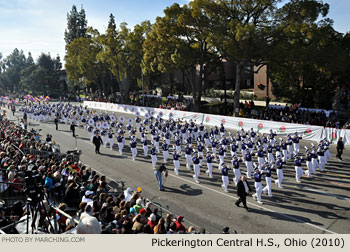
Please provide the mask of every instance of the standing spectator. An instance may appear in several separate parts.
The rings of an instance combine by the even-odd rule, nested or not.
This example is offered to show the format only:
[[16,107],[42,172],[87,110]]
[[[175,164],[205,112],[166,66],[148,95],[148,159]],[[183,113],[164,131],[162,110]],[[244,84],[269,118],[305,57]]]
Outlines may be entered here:
[[344,139],[341,137],[339,137],[339,139],[337,143],[337,153],[336,157],[340,160],[342,160],[342,157],[341,156],[343,152],[344,148],[344,142],[342,140]]

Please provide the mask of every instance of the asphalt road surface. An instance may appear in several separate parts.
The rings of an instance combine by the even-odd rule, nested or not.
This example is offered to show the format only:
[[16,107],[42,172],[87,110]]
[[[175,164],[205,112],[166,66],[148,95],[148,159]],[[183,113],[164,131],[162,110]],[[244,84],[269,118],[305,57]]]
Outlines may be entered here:
[[[319,172],[310,179],[304,176],[302,178],[302,183],[296,183],[294,166],[290,160],[284,168],[284,178],[283,189],[279,189],[276,185],[272,184],[273,197],[262,196],[263,205],[258,204],[250,195],[247,199],[248,207],[252,210],[248,213],[242,206],[238,207],[233,204],[237,198],[236,189],[233,183],[233,173],[231,169],[229,175],[230,181],[229,192],[225,193],[221,187],[221,175],[215,164],[213,168],[213,178],[211,179],[205,174],[206,164],[202,165],[199,184],[195,183],[191,172],[186,169],[184,156],[181,160],[180,175],[176,176],[173,170],[172,157],[168,161],[169,174],[165,183],[165,191],[159,192],[150,157],[144,159],[142,147],[138,142],[138,155],[135,162],[131,160],[128,137],[126,138],[123,156],[120,156],[115,144],[113,151],[108,148],[101,147],[101,155],[95,154],[93,145],[89,140],[88,132],[84,129],[76,128],[77,147],[82,150],[81,161],[114,181],[124,181],[126,186],[135,189],[140,186],[143,190],[142,195],[161,205],[163,215],[170,212],[177,216],[182,214],[185,218],[185,226],[204,227],[208,233],[222,233],[223,227],[228,226],[231,232],[235,229],[238,233],[247,234],[270,234],[307,233],[312,234],[335,233],[350,234],[350,228],[350,181],[350,150],[345,150],[342,162],[335,158],[336,153],[335,146],[331,145],[331,157],[323,172]],[[28,129],[42,129],[41,133],[43,140],[48,132],[60,146],[62,152],[75,149],[75,140],[69,130],[69,125],[60,124],[57,132],[53,123],[40,123],[29,120]],[[311,141],[301,140],[301,149],[304,153],[304,144],[310,147]],[[16,120],[22,116],[18,112],[14,117],[8,113],[9,119]],[[254,181],[248,180],[254,193]],[[244,163],[241,167],[242,174],[246,169]],[[162,160],[162,154],[158,154],[158,161]],[[134,116],[125,114],[126,119]],[[278,178],[273,172],[273,179]],[[227,165],[231,159],[227,158]],[[305,171],[305,162],[302,167]]]

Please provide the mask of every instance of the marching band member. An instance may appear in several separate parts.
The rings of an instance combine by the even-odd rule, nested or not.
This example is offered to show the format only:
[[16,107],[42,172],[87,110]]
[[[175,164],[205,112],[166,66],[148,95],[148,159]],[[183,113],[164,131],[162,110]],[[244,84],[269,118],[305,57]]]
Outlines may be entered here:
[[204,153],[203,155],[204,146],[200,143],[202,142],[198,142],[197,149],[198,153],[198,157],[200,160],[200,164],[201,164],[203,157],[204,159]]
[[319,147],[317,151],[317,154],[319,162],[318,167],[319,171],[321,171],[322,172],[325,165],[325,153],[323,147],[322,149],[322,145],[319,145]]
[[251,154],[249,150],[248,151],[247,149],[246,154],[244,157],[245,163],[247,168],[247,172],[246,173],[248,178],[251,178],[251,173],[253,172],[253,168],[252,157],[254,154]]
[[313,169],[312,159],[312,155],[307,147],[305,145],[306,155],[306,165],[308,169],[305,171],[305,175],[309,177],[310,178],[312,177]]
[[253,129],[252,127],[250,133],[251,140],[254,144],[255,142],[255,138],[256,134]]
[[264,170],[266,185],[262,190],[262,192],[268,194],[268,196],[272,197],[272,194],[271,179],[272,181],[271,176],[271,171],[273,167],[273,165],[268,164],[270,163],[265,163],[265,168]]
[[147,157],[148,155],[148,141],[146,136],[143,142],[142,141],[143,146],[144,156]]
[[152,147],[150,151],[152,162],[153,169],[154,168],[156,168],[157,160],[157,155],[155,146],[152,144]]
[[258,200],[256,201],[260,204],[263,204],[262,199],[261,201],[262,185],[261,180],[262,172],[264,172],[265,171],[260,172],[258,168],[258,167],[255,168],[254,179],[255,183],[254,183],[256,191],[256,193],[252,195],[253,197],[253,199]]
[[130,141],[130,145],[132,156],[132,160],[135,161],[137,154],[137,143],[135,139],[133,137]]
[[264,156],[264,152],[262,147],[259,147],[259,149],[257,153],[258,160],[258,164],[259,170],[262,170],[263,167],[265,162]]
[[235,176],[233,180],[234,183],[237,187],[237,184],[241,177],[241,172],[239,167],[240,165],[239,163],[243,161],[236,156],[234,156],[232,160],[233,170]]
[[174,171],[176,175],[179,175],[180,162],[179,160],[180,156],[177,151],[175,147],[173,155]]
[[169,146],[164,139],[162,146],[163,154],[164,164],[168,163],[167,162],[167,160],[169,156],[169,151],[168,153]]
[[272,155],[273,147],[273,146],[269,144],[267,147],[267,153],[268,161],[271,165],[275,160],[274,159],[273,153]]
[[214,158],[214,156],[209,152],[207,152],[206,158],[208,171],[207,169],[206,173],[210,178],[213,178],[212,173],[212,162]]
[[236,156],[236,154],[238,147],[235,141],[234,139],[230,145],[231,157],[234,158],[232,157]]
[[189,146],[188,145],[185,149],[185,150],[186,166],[188,170],[191,170],[192,158],[192,148]]
[[[221,146],[220,146],[218,151],[219,159],[219,164],[225,163],[224,162],[224,157],[225,151],[223,147]],[[220,169],[220,166],[217,168]]]
[[111,129],[108,134],[108,141],[110,146],[110,150],[113,150],[114,141],[113,136],[114,135]]
[[275,184],[278,185],[279,188],[283,188],[282,184],[283,180],[283,162],[280,156],[279,156],[276,162],[276,170],[278,179],[275,180]]
[[226,130],[223,124],[222,122],[221,125],[219,132],[220,130],[220,135],[222,139],[223,137],[224,139]]
[[175,141],[175,145],[176,147],[175,148],[178,155],[181,155],[181,140],[180,139],[176,139]]
[[303,173],[304,173],[302,167],[302,165],[303,159],[299,157],[296,154],[294,162],[295,164],[296,180],[297,183],[301,183],[300,179]]
[[[281,142],[281,146],[283,157],[282,156],[282,160],[285,164],[287,161],[288,153],[287,149],[287,145],[286,143],[282,138]],[[276,156],[277,158],[276,159],[279,157],[277,156]]]
[[123,138],[122,134],[118,134],[117,139],[118,146],[120,155],[123,155],[123,149],[124,145],[123,140],[124,136]]
[[300,151],[300,147],[299,142],[301,138],[302,140],[302,137],[299,137],[297,133],[298,132],[295,132],[295,136],[292,138],[294,151],[295,156],[296,154],[297,156]]
[[200,168],[199,166],[200,160],[198,156],[197,152],[194,152],[194,155],[192,159],[193,163],[194,174],[193,177],[196,183],[199,183],[198,176],[199,178]]
[[221,163],[219,166],[221,171],[222,177],[222,183],[223,181],[222,185],[221,185],[225,192],[228,192],[228,186],[229,182],[228,173],[229,170],[225,163]]
[[275,136],[277,136],[277,134],[273,133],[272,129],[271,128],[269,136],[270,140],[270,144],[274,147],[275,146],[275,142],[276,142]]
[[212,151],[215,157],[215,162],[216,160],[216,153],[217,143],[215,139],[216,138],[212,138],[211,145]]

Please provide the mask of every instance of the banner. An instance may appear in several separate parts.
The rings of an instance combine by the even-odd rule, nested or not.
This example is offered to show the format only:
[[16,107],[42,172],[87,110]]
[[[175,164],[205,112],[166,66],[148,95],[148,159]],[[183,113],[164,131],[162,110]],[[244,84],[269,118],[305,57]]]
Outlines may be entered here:
[[328,140],[335,145],[341,136],[345,145],[350,145],[350,130],[348,129],[339,129],[326,127],[324,130],[323,138],[329,139]]
[[247,118],[233,117],[199,113],[184,111],[145,107],[129,105],[106,103],[88,101],[84,101],[84,105],[89,108],[130,114],[141,116],[146,116],[160,117],[164,119],[172,118],[176,120],[188,121],[192,120],[199,124],[202,123],[206,126],[214,127],[223,124],[227,129],[238,130],[244,129],[249,131],[252,127],[254,131],[262,133],[270,133],[270,129],[279,136],[286,136],[289,134],[295,134],[296,131],[303,139],[315,141],[319,141],[324,138],[326,138],[334,144],[338,141],[339,137],[343,137],[343,140],[346,145],[350,145],[350,130],[329,128],[326,128],[319,126],[306,125],[272,121],[251,119]]
[[245,118],[236,117],[220,116],[216,115],[206,114],[204,120],[204,124],[210,126],[217,126],[223,124],[227,129],[242,130],[240,129],[248,130],[252,129],[263,134],[266,133],[270,133],[270,129],[279,136],[286,136],[289,134],[293,134],[296,132],[304,139],[316,141],[322,140],[323,127],[317,126],[306,125],[286,123],[282,122],[278,122],[265,120],[260,120]]

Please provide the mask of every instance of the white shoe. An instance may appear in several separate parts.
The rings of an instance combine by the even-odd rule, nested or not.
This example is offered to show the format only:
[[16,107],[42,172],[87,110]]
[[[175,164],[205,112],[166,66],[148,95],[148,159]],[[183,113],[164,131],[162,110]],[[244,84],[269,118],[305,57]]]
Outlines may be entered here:
[[213,178],[213,176],[211,175],[209,175],[209,178]]
[[256,200],[257,200],[257,196],[256,195],[252,195],[253,199]]
[[256,201],[260,204],[262,204],[264,203],[260,201]]

